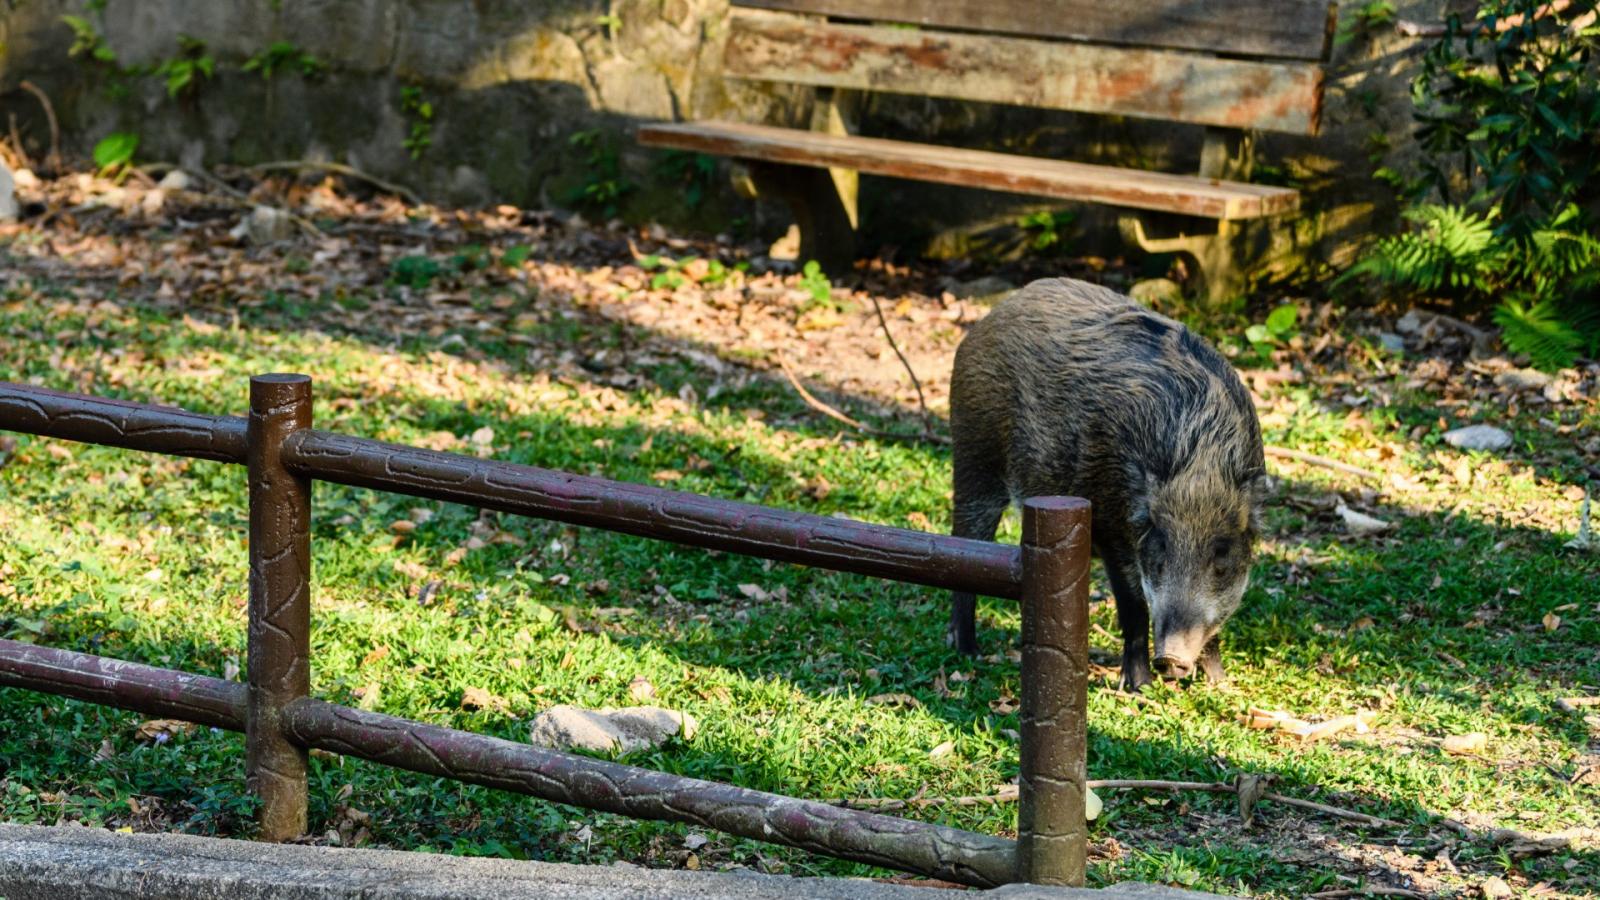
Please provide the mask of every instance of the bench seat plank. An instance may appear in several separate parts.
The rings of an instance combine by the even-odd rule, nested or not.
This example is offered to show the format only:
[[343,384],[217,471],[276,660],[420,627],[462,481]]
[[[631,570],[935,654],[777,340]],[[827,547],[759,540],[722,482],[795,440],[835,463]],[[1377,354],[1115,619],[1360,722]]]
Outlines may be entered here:
[[1140,0],[1136,3],[1119,3],[1100,0],[842,0],[732,0],[735,6],[867,20],[908,23],[929,27],[1186,50],[1250,57],[1325,60],[1332,31],[1332,5],[1326,0]]
[[735,10],[725,51],[725,72],[731,76],[756,80],[927,96],[1183,122],[1231,128],[1314,134],[1320,117],[1322,70],[1314,63],[1248,61],[1175,51],[1114,47],[1021,38],[822,22],[785,14]]
[[1186,176],[848,135],[835,135],[769,126],[724,122],[642,125],[637,138],[645,145],[802,166],[850,169],[879,175],[1228,220],[1251,219],[1297,210],[1300,194],[1292,189]]

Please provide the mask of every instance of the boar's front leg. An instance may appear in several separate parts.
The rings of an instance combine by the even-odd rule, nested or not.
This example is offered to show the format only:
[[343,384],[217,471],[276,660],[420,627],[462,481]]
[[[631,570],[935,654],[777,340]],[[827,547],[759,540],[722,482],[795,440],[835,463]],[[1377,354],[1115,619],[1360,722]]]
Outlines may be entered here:
[[1105,547],[1102,556],[1114,595],[1119,625],[1122,632],[1124,643],[1121,665],[1121,690],[1137,693],[1152,681],[1149,641],[1150,624],[1148,607],[1131,548]]
[[1199,667],[1209,683],[1220,684],[1227,680],[1220,653],[1220,635],[1212,638],[1203,651],[1199,660]]
[[[1009,503],[1009,494],[1000,475],[990,468],[991,460],[980,457],[974,461],[972,453],[959,444],[956,451],[952,519],[952,534],[957,537],[993,542],[1000,521]],[[978,651],[975,630],[976,595],[966,592],[953,592],[948,640],[960,654],[976,657]]]

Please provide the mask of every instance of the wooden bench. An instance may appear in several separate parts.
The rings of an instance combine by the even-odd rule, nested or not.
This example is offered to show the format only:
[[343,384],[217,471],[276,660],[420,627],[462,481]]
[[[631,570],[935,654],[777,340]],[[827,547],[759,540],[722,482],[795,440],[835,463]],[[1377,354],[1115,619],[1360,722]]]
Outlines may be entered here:
[[[733,0],[724,57],[727,76],[814,87],[818,92],[810,130],[731,122],[648,124],[638,131],[641,144],[738,158],[747,162],[758,192],[787,200],[799,225],[802,259],[816,259],[832,271],[847,269],[855,255],[857,172],[1118,206],[1123,235],[1151,253],[1185,253],[1199,267],[1209,296],[1222,297],[1239,288],[1242,223],[1296,211],[1300,196],[1294,189],[1250,184],[1256,131],[1316,134],[1335,10],[1328,0],[1147,0],[1117,3],[1083,0]],[[861,92],[877,91],[1169,121],[1204,126],[1199,171],[1192,176],[873,138],[855,134]],[[1156,227],[1176,235],[1151,238]]]

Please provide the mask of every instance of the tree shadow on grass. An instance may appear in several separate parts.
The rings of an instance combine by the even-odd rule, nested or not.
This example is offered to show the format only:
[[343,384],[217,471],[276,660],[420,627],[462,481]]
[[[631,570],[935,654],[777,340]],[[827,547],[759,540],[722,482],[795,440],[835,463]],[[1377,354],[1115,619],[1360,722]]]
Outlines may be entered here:
[[[446,558],[470,537],[476,514],[445,506],[387,558],[375,552],[374,534],[418,502],[332,486],[317,488],[319,568],[337,558],[364,560],[370,570],[323,588],[340,605],[360,600],[376,611],[319,616],[319,631],[357,635],[371,620],[390,628],[386,641],[417,634],[393,621],[423,616],[420,594],[433,579],[447,582],[429,597],[428,612],[507,626],[474,642],[490,667],[518,652],[514,636],[498,603],[535,602],[509,619],[550,639],[606,647],[617,667],[648,656],[662,673],[673,660],[760,700],[778,728],[798,712],[840,703],[834,722],[903,724],[903,740],[877,757],[888,767],[847,778],[852,759],[830,760],[869,736],[796,731],[769,741],[699,742],[642,760],[671,769],[795,794],[848,789],[908,797],[930,780],[950,780],[914,741],[943,734],[991,750],[971,780],[992,786],[1014,774],[1014,752],[1005,742],[1016,717],[990,707],[1015,694],[1015,665],[1003,655],[973,664],[943,646],[944,595],[918,588],[715,555],[630,538],[495,517],[489,525],[521,542],[489,545],[450,567]],[[1262,560],[1252,597],[1229,631],[1228,656],[1240,686],[1231,690],[1193,686],[1181,696],[1139,705],[1094,686],[1090,775],[1213,780],[1243,769],[1276,775],[1285,794],[1314,795],[1318,786],[1339,791],[1340,802],[1402,821],[1421,822],[1505,778],[1536,793],[1579,791],[1551,781],[1574,773],[1564,758],[1559,773],[1544,773],[1520,756],[1508,772],[1500,762],[1455,763],[1418,738],[1305,750],[1249,736],[1231,722],[1259,694],[1312,716],[1372,704],[1431,736],[1485,727],[1516,742],[1524,728],[1577,754],[1585,739],[1581,724],[1547,709],[1552,685],[1581,690],[1599,640],[1592,615],[1570,610],[1566,625],[1545,633],[1541,617],[1594,583],[1594,562],[1560,553],[1558,537],[1535,529],[1508,529],[1433,509],[1379,510],[1402,523],[1396,535],[1358,541],[1313,537],[1308,561]],[[946,465],[941,451],[880,448],[891,489],[877,493],[858,472],[819,501],[793,479],[825,466],[827,432],[800,421],[790,430],[823,443],[814,457],[786,461],[754,440],[730,449],[726,429],[651,424],[585,425],[556,409],[518,412],[490,393],[465,404],[401,383],[374,400],[368,373],[336,371],[321,383],[333,427],[355,433],[386,427],[392,440],[437,429],[461,436],[485,425],[519,438],[502,458],[643,481],[658,467],[698,458],[710,463],[704,472],[682,471],[678,486],[823,512],[867,507],[885,521],[928,513],[929,493],[901,490],[907,462],[938,472]],[[66,609],[52,614],[71,646],[216,672],[226,651],[200,632],[168,628],[154,645],[118,638],[98,610]],[[521,738],[517,719],[459,710],[458,684],[397,701],[399,712]],[[997,654],[1015,640],[1015,606],[995,601],[984,605],[984,647]],[[1174,809],[1149,818],[1134,801],[1118,801],[1101,830],[1172,828]],[[918,812],[984,830],[1004,830],[1011,812]],[[596,687],[577,687],[573,700],[625,703],[626,670]],[[427,789],[427,779],[370,774],[365,796]],[[351,703],[361,670],[343,665],[329,698]],[[897,711],[860,702],[880,693],[910,695],[921,707]],[[242,339],[221,337],[191,342],[201,349],[241,354]],[[474,789],[460,789],[465,805],[511,810]],[[39,720],[26,703],[6,731],[16,734]],[[535,671],[559,668],[560,653],[547,653]],[[520,712],[563,699],[539,693]],[[237,760],[206,770],[236,778]],[[1194,804],[1208,816],[1226,804],[1215,799]],[[1307,525],[1291,517],[1276,528],[1293,534]],[[750,716],[750,708],[728,704],[723,717]],[[1100,608],[1095,621],[1112,628],[1109,608]],[[1579,871],[1593,870],[1593,854],[1582,853]],[[1318,672],[1314,683],[1295,683],[1295,674]],[[400,563],[423,567],[420,578],[406,575]],[[740,589],[747,583],[761,588],[762,601]],[[1419,775],[1405,760],[1428,761]],[[233,498],[242,523],[242,491]]]

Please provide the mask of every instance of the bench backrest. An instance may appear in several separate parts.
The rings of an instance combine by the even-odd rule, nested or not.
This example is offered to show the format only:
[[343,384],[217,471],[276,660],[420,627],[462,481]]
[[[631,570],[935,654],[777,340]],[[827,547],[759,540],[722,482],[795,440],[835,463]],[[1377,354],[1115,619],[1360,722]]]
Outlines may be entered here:
[[[734,12],[725,57],[727,74],[749,79],[928,96],[1157,119],[1234,128],[1314,134],[1318,129],[1323,85],[1322,65],[1329,51],[1334,9],[1328,0],[1143,0],[1122,3],[1088,0],[733,0]],[[829,16],[830,21],[792,13]]]

